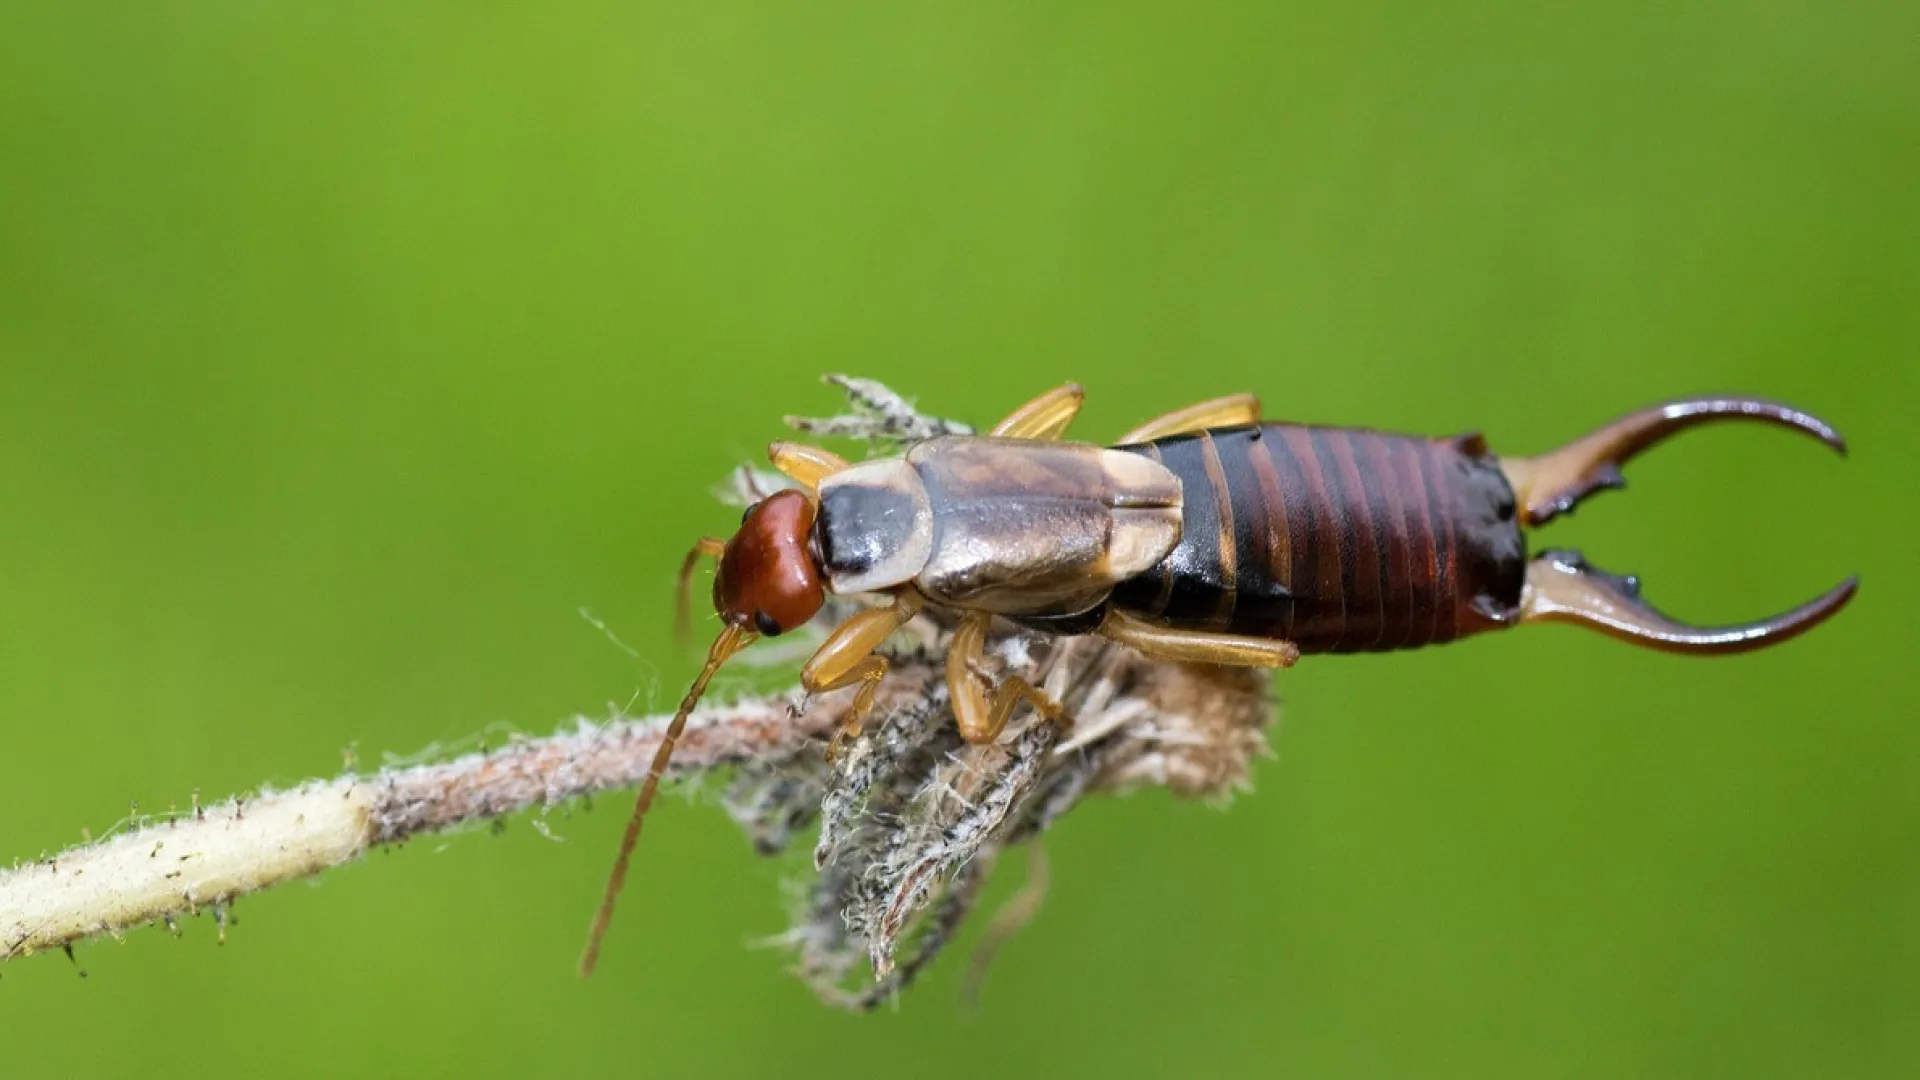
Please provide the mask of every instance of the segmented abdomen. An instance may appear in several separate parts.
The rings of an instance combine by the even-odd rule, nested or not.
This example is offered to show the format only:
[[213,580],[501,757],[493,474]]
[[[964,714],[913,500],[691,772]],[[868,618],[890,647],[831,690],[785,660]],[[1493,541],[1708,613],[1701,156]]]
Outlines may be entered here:
[[1510,486],[1478,436],[1438,440],[1355,429],[1271,424],[1216,430],[1123,448],[1161,461],[1183,481],[1182,539],[1158,566],[1116,588],[1111,601],[1123,610],[1160,625],[1289,640],[1306,652],[1353,652],[1417,647],[1504,625],[1517,612],[1526,556]]

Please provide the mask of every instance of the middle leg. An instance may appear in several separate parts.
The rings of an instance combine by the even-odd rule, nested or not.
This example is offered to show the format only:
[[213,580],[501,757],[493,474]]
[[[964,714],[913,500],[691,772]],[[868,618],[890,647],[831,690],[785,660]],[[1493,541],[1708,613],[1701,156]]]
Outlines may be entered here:
[[1237,426],[1258,423],[1261,417],[1261,405],[1257,398],[1249,394],[1238,394],[1200,402],[1159,416],[1128,432],[1115,441],[1115,445],[1136,444],[1217,427]]
[[1068,383],[1025,403],[988,432],[991,436],[1049,441],[1056,440],[1062,436],[1081,408],[1085,392],[1079,385]]
[[986,633],[993,617],[989,612],[971,612],[964,616],[949,645],[946,674],[954,714],[962,737],[972,744],[990,743],[998,737],[1017,706],[1023,702],[1029,703],[1047,720],[1064,724],[1068,722],[1062,703],[1018,675],[1004,678],[990,699],[974,666],[984,655]]

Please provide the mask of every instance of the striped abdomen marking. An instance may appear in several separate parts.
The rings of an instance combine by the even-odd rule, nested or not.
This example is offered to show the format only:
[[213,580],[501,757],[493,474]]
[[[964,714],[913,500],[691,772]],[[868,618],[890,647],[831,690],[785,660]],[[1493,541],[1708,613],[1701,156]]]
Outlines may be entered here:
[[1182,540],[1162,563],[1117,588],[1112,603],[1155,624],[1290,640],[1306,652],[1353,652],[1416,647],[1503,625],[1519,608],[1525,552],[1511,489],[1478,437],[1436,440],[1356,429],[1270,424],[1217,430],[1122,448],[1160,461],[1181,480],[1184,492]]

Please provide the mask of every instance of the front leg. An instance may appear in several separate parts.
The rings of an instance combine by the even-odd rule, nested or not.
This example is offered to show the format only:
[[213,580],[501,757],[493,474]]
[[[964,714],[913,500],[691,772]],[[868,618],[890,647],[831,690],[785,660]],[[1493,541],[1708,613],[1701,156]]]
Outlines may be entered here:
[[809,495],[817,497],[820,483],[826,478],[849,467],[849,463],[841,457],[823,449],[795,442],[777,441],[768,446],[769,459],[776,469],[790,478]]
[[845,718],[828,747],[828,760],[833,760],[846,741],[858,736],[889,665],[886,658],[874,654],[887,638],[913,618],[925,604],[919,593],[907,590],[896,595],[892,606],[863,611],[842,622],[818,648],[801,671],[801,685],[809,695],[860,686]]
[[990,700],[974,667],[984,656],[986,633],[993,616],[986,612],[972,612],[965,616],[950,642],[947,663],[947,678],[953,711],[962,737],[973,744],[989,743],[998,738],[1018,704],[1028,702],[1047,720],[1066,725],[1068,721],[1062,704],[1020,676],[1010,676],[1003,680]]

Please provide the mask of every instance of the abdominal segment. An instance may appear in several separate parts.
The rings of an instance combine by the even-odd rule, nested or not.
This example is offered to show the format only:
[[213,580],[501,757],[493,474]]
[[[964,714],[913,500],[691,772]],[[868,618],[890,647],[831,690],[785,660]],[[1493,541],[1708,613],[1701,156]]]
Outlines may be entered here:
[[1413,648],[1509,624],[1518,611],[1526,556],[1508,483],[1478,437],[1438,440],[1364,430],[1273,424],[1210,431],[1123,448],[1166,465],[1185,489],[1182,539],[1164,561],[1116,589],[1112,602],[1157,625],[1289,640],[1306,652],[1349,652]]

